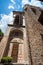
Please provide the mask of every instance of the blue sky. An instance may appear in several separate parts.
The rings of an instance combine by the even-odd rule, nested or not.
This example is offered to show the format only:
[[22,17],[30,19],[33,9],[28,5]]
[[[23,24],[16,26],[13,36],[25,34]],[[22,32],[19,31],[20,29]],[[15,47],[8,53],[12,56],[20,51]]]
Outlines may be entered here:
[[6,30],[8,22],[9,23],[13,20],[12,15],[13,17],[12,11],[15,11],[13,10],[18,11],[22,11],[24,5],[27,4],[34,6],[36,6],[42,8],[43,8],[43,2],[41,3],[40,1],[36,0],[0,0],[0,27],[4,33]]

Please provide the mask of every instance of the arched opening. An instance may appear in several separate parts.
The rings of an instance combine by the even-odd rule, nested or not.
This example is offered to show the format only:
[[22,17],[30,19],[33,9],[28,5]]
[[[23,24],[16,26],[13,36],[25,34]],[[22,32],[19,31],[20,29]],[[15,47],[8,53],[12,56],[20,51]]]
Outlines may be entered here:
[[[12,62],[17,62],[18,58],[18,54],[19,44],[21,44],[21,42],[23,39],[23,32],[21,30],[15,29],[16,30],[11,30],[10,33],[8,40],[8,42],[6,46],[6,48],[4,52],[3,56],[8,56],[10,50],[11,52],[12,49],[11,56],[13,58]],[[12,43],[12,48],[11,46]],[[11,47],[11,50],[10,49]]]
[[11,31],[10,32],[9,38],[10,36],[9,41],[13,39],[14,38],[18,38],[23,39],[23,32],[20,30],[16,29]]
[[13,25],[15,25],[19,26],[23,25],[23,18],[22,14],[18,14],[20,15],[16,15],[14,21]]
[[14,25],[18,25],[19,23],[19,15],[16,15],[15,18],[13,25],[14,23]]
[[13,42],[13,46],[11,56],[13,58],[12,62],[17,62],[18,58],[18,51],[19,45],[16,41],[14,44]]
[[18,15],[20,16],[19,21],[19,25],[22,26],[23,24],[23,15],[22,14]]

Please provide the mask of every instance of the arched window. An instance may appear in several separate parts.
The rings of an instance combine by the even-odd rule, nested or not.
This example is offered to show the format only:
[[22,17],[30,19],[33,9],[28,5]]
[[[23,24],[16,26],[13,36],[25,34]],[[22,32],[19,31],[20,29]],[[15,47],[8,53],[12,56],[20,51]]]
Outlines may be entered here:
[[[18,29],[11,29],[10,34],[9,34],[8,42],[6,46],[6,48],[4,52],[3,56],[7,56],[9,52],[11,44],[14,44],[12,45],[13,47],[12,47],[11,57],[13,57],[13,59],[12,62],[17,62],[18,59],[18,48],[19,48],[19,45],[20,43],[24,42],[22,41],[23,40],[23,32],[21,30],[18,30]],[[15,41],[15,38],[17,39],[17,41]],[[22,42],[21,42],[22,41]]]
[[22,14],[18,14],[20,15],[16,15],[15,18],[14,23],[13,24],[18,26],[19,24],[19,26],[23,25],[23,18]]
[[12,40],[14,38],[18,38],[23,39],[23,32],[20,30],[16,29],[11,31],[10,32],[9,38],[10,36],[9,40]]
[[15,18],[13,25],[14,23],[14,25],[18,25],[19,23],[19,15],[16,15]]

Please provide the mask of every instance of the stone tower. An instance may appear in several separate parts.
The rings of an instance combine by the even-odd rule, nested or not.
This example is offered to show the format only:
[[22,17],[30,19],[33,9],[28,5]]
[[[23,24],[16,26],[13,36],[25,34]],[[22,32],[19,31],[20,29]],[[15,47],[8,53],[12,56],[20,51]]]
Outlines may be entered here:
[[38,0],[42,2],[43,2],[43,0]]
[[23,12],[15,11],[13,11],[13,23],[12,24],[8,24],[7,32],[6,33],[0,43],[0,61],[1,59],[1,58],[5,56],[6,57],[7,56],[11,56],[13,58],[12,63],[12,64],[17,65],[43,65],[43,15],[42,17],[43,13],[43,10],[37,7],[29,6],[30,5],[25,5],[23,9]]

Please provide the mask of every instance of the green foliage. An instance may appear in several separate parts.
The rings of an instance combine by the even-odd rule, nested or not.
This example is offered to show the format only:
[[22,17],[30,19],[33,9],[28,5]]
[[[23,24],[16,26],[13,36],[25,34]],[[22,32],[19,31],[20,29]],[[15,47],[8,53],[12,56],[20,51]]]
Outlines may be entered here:
[[3,35],[2,31],[1,33],[0,31],[0,35]]
[[4,35],[4,34],[0,29],[0,35]]
[[2,57],[1,62],[2,63],[10,63],[12,61],[12,57]]

